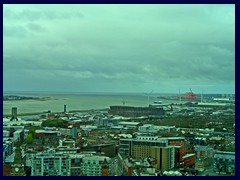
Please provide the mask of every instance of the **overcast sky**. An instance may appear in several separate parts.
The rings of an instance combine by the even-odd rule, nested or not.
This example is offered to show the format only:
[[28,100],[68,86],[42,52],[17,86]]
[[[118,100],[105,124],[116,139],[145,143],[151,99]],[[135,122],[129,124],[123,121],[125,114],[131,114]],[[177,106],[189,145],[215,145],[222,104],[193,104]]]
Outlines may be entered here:
[[179,89],[183,92],[189,91],[190,87],[195,93],[235,93],[235,5],[229,5],[120,5],[3,5],[3,45],[4,91],[55,91],[78,92],[148,92],[152,91],[162,93],[178,93]]

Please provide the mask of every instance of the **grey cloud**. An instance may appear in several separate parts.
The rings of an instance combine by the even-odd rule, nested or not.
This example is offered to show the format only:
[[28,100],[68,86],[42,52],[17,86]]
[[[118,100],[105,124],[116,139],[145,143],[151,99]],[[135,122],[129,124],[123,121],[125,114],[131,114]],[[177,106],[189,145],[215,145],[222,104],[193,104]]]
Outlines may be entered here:
[[3,35],[6,37],[12,37],[19,38],[23,38],[27,36],[27,31],[25,27],[17,25],[10,26],[6,25],[3,25]]
[[[79,18],[83,18],[84,16],[81,12],[75,11],[67,12],[61,11],[57,11],[53,9],[47,10],[37,10],[31,9],[31,10],[26,8],[19,11],[10,10],[10,8],[9,7],[5,7],[4,10],[4,18],[8,19],[17,20],[27,20],[31,21],[40,20],[49,20],[62,19]],[[50,5],[49,7],[51,7]]]
[[41,25],[34,23],[30,23],[27,25],[30,30],[33,31],[37,32],[41,32],[45,30],[46,29],[41,26]]
[[[111,90],[121,90],[125,88],[129,90],[152,89],[173,89],[177,86],[213,87],[221,86],[234,88],[235,73],[234,14],[234,6],[215,5],[211,6],[205,5],[174,5],[160,5],[154,6],[126,5],[122,6],[112,5],[107,6],[103,5],[79,5],[75,7],[71,6],[43,6],[39,7],[32,5],[30,10],[27,6],[17,6],[5,8],[4,19],[4,71],[5,77],[10,82],[14,81],[14,75],[9,71],[28,75],[28,82],[39,80],[57,87],[62,87],[60,81],[67,81],[69,86],[77,89],[75,82],[83,83],[87,90],[102,86]],[[81,14],[77,12],[84,12],[84,19]],[[18,19],[13,18],[22,14]]]

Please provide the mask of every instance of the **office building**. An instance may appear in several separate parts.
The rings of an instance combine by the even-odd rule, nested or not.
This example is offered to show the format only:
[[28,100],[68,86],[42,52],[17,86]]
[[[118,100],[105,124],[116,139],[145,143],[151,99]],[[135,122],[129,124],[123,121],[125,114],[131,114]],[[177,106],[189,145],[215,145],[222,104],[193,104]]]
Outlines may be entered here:
[[143,159],[148,156],[150,155],[150,147],[156,146],[159,147],[176,146],[174,147],[179,148],[179,161],[181,161],[183,156],[186,154],[186,141],[184,137],[164,137],[164,138],[156,136],[137,136],[137,137],[133,139],[129,139],[125,138],[124,139],[120,139],[120,147],[119,151],[120,153],[128,156],[132,156],[134,158],[139,159]]
[[151,147],[150,150],[150,155],[151,157],[156,159],[157,165],[157,169],[163,170],[163,171],[172,169],[173,167],[174,169],[175,156],[174,151],[174,147],[169,146],[167,147]]

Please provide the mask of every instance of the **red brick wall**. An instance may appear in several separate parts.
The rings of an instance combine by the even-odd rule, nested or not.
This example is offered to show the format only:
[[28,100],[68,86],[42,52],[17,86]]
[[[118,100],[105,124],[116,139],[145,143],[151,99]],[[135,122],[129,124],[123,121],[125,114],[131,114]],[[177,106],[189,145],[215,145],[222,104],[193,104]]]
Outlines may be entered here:
[[3,168],[3,176],[9,176],[11,171],[11,165],[4,165]]
[[195,164],[196,158],[196,156],[191,156],[191,157],[184,159],[184,166],[189,166]]
[[180,141],[182,140],[169,140],[169,145],[181,146],[180,151],[179,160],[180,162],[184,159],[181,158],[186,154],[186,144],[184,140]]

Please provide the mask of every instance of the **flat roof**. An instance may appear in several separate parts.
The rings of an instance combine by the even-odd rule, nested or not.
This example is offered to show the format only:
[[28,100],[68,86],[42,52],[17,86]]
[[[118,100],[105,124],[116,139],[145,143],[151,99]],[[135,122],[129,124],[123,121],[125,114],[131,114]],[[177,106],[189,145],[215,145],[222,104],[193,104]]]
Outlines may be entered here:
[[181,158],[186,158],[191,157],[196,155],[194,154],[187,154],[185,155]]
[[104,161],[105,158],[108,162],[110,159],[110,158],[106,156],[86,156],[88,157],[84,157],[83,160],[93,160],[100,161]]
[[4,160],[6,161],[4,162],[11,162],[9,163],[13,162],[12,163],[14,162],[15,152],[14,152]]
[[216,103],[212,102],[214,103],[198,103],[198,105],[203,106],[225,106],[228,104],[224,103]]
[[118,124],[122,125],[120,124],[125,125],[137,125],[141,123],[139,122],[121,122]]

